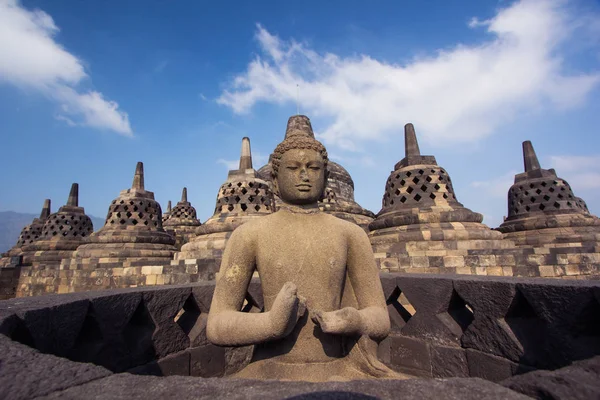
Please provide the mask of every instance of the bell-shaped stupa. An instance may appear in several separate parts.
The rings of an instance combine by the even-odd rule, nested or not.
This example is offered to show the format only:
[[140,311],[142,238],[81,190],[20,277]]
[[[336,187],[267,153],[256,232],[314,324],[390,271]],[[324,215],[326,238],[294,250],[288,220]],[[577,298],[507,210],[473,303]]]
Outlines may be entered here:
[[169,212],[169,216],[165,221],[163,217],[163,225],[167,231],[176,238],[176,248],[179,249],[193,237],[197,234],[197,227],[201,225],[200,221],[197,218],[196,209],[188,202],[187,193],[187,189],[185,186],[182,191],[181,201],[177,203],[175,207]]
[[229,171],[227,180],[220,188],[217,196],[215,210],[213,216],[200,226],[196,228],[197,235],[181,248],[180,252],[175,254],[173,265],[185,266],[189,273],[198,274],[198,279],[214,279],[215,273],[219,270],[223,252],[227,241],[234,229],[253,218],[258,218],[274,212],[274,196],[268,183],[260,177],[253,168],[250,144],[249,138],[245,137],[242,141],[241,155],[238,169]]
[[77,248],[69,259],[65,259],[61,265],[61,270],[66,270],[61,285],[66,285],[73,291],[142,285],[146,284],[149,275],[158,275],[163,273],[143,267],[169,265],[175,250],[174,245],[175,239],[162,228],[162,213],[160,205],[154,198],[154,193],[146,190],[144,186],[144,174],[143,163],[138,161],[131,189],[122,190],[120,195],[110,204],[104,226],[89,237],[88,241]]
[[580,247],[587,243],[592,247],[600,242],[600,219],[590,213],[585,202],[580,198],[575,196],[569,184],[565,180],[558,177],[554,169],[542,169],[530,140],[523,142],[524,172],[516,175],[514,182],[508,192],[508,215],[504,222],[497,229],[502,232],[519,246],[569,247],[569,243],[576,247]]
[[70,192],[68,200],[66,205],[61,207],[57,212],[48,216],[44,223],[41,234],[36,242],[23,246],[23,265],[28,266],[41,267],[50,269],[59,265],[62,259],[69,259],[77,247],[88,240],[93,231],[93,225],[91,219],[86,215],[83,207],[79,207],[79,187],[77,183],[73,183]]
[[[443,272],[453,272],[471,274],[483,274],[483,270],[475,268],[489,264],[489,260],[484,260],[492,250],[511,248],[515,246],[509,241],[503,241],[502,236],[482,223],[483,216],[465,207],[457,200],[450,177],[446,170],[438,165],[434,156],[421,155],[413,125],[408,123],[405,127],[405,157],[396,164],[386,183],[381,210],[369,226],[371,243],[380,267],[385,270],[434,273]],[[502,268],[491,271],[497,275],[503,275]]]
[[33,243],[39,239],[42,233],[43,227],[51,212],[51,200],[46,198],[41,212],[39,218],[34,218],[31,224],[25,226],[21,231],[16,244],[12,248],[2,255],[0,262],[0,266],[9,265],[11,257],[20,256],[22,253],[22,248],[25,246]]
[[[329,175],[323,198],[319,202],[319,206],[323,211],[345,220],[355,223],[366,229],[369,223],[373,221],[374,215],[371,211],[365,209],[355,202],[354,197],[354,183],[350,175],[344,167],[330,160],[329,159],[327,167]],[[309,118],[303,115],[297,115],[289,118],[285,137],[296,135],[306,135],[314,138],[314,133]],[[272,175],[271,158],[270,156],[269,163],[258,170],[258,175],[272,186]],[[279,198],[275,196],[276,207],[280,202]]]
[[167,209],[164,213],[163,211],[162,219],[163,225],[164,227],[164,223],[169,219],[172,209],[171,200],[168,200]]

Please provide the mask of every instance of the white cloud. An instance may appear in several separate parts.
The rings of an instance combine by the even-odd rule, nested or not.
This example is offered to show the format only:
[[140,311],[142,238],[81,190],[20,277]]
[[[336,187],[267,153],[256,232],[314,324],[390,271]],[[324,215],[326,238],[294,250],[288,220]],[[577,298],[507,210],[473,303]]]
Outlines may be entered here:
[[225,166],[227,169],[228,170],[237,170],[239,166],[239,160],[231,160],[219,159],[218,158],[217,163],[225,165]]
[[[428,57],[416,58],[403,65],[386,63],[366,55],[346,57],[330,53],[318,53],[305,44],[294,40],[284,41],[258,24],[256,36],[262,53],[250,62],[246,71],[236,76],[217,101],[239,114],[248,112],[259,102],[284,104],[296,102],[296,84],[300,86],[301,109],[310,115],[328,119],[332,122],[318,135],[327,143],[351,150],[360,148],[357,142],[383,138],[396,133],[405,122],[414,122],[425,139],[469,141],[491,135],[499,125],[521,112],[548,107],[561,109],[580,105],[600,81],[600,72],[567,73],[560,51],[582,36],[590,34],[589,30],[576,30],[582,19],[598,21],[598,16],[580,16],[563,0],[522,0],[498,11],[494,17],[484,21],[474,18],[467,24],[473,29],[486,29],[486,41],[476,45],[455,44],[452,48],[438,51]],[[598,40],[589,42],[598,46]]]
[[561,156],[550,156],[550,165],[556,169],[558,176],[563,177],[568,180],[569,184],[576,190],[581,190],[600,189],[600,155],[594,156],[575,156],[563,155]]
[[37,90],[60,104],[61,114],[56,118],[70,125],[80,125],[113,131],[126,136],[133,136],[127,113],[120,111],[116,102],[106,100],[101,93],[94,91],[82,91],[76,87],[88,77],[80,59],[63,48],[54,38],[59,31],[51,16],[41,10],[26,10],[18,0],[0,0],[0,82],[5,82],[23,88]]
[[496,177],[483,181],[475,181],[470,183],[470,187],[476,188],[484,192],[488,196],[495,198],[501,198],[506,199],[509,188],[514,184],[514,178],[518,171],[512,170],[500,176]]

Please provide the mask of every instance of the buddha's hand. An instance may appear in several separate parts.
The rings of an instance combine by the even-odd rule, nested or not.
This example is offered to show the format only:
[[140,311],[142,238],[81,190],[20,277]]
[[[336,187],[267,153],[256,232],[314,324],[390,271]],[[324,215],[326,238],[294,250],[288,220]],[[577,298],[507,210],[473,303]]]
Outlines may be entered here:
[[297,295],[297,286],[291,282],[285,283],[275,299],[272,307],[269,312],[271,325],[274,334],[276,338],[281,338],[290,334],[294,328],[298,320],[306,312],[305,298]]
[[318,310],[313,311],[311,318],[314,323],[320,327],[323,332],[332,334],[347,335],[362,335],[364,330],[361,315],[357,309],[352,307],[347,307],[342,309],[330,312],[325,312]]

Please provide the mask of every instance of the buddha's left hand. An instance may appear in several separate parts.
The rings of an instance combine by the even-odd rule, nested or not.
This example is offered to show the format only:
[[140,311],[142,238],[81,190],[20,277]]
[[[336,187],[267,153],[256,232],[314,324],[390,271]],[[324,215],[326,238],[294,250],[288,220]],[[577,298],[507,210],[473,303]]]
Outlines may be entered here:
[[323,332],[332,334],[349,335],[363,335],[363,324],[362,317],[359,311],[352,307],[347,307],[336,311],[326,312],[318,310],[312,312],[312,321],[319,326]]

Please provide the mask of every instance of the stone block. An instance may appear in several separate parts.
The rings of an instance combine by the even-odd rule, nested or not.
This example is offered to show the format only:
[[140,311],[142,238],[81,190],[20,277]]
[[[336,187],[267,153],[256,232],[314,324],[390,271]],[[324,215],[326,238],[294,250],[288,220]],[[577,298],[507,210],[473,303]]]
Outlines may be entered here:
[[581,274],[580,267],[579,265],[567,265],[565,268],[566,275],[572,276],[575,275],[579,275]]
[[406,367],[423,371],[427,373],[431,374],[431,358],[429,346],[425,340],[416,339],[402,336],[391,336],[391,353],[390,360],[392,365],[400,367]]
[[487,267],[476,267],[475,270],[476,275],[487,275]]
[[157,275],[146,275],[145,284],[145,285],[149,286],[154,285],[156,285],[157,281]]
[[476,377],[488,380],[494,382],[499,382],[518,374],[532,371],[534,368],[513,362],[504,358],[488,354],[472,349],[466,349],[466,356],[468,364],[470,377]]
[[183,351],[178,353],[167,356],[158,360],[158,366],[163,376],[179,375],[186,376],[190,376],[190,353],[187,351]]
[[513,267],[502,267],[503,276],[514,276]]
[[581,400],[596,399],[600,398],[600,358],[599,356],[590,359],[576,362],[567,367],[552,371],[548,371],[542,370],[534,371],[510,378],[501,382],[502,385],[512,390],[537,399],[558,399]]
[[468,275],[472,274],[472,268],[470,267],[459,267],[461,268],[456,268],[456,273],[459,274],[464,274]]
[[509,265],[515,265],[515,257],[512,255],[496,255],[496,261],[498,265],[508,266]]
[[225,353],[225,348],[209,344],[204,346],[193,348],[188,350],[190,354],[190,373],[192,376],[211,377],[216,377],[223,376],[225,373],[226,364]]
[[444,258],[443,256],[444,264],[447,267],[453,267],[457,268],[466,266],[465,265],[465,258],[461,256],[445,256]]
[[539,267],[540,275],[542,277],[555,277],[556,275],[554,266],[550,265],[543,265]]
[[432,344],[430,345],[432,374],[434,378],[444,378],[467,377],[469,376],[469,372],[465,349],[458,347],[449,347]]
[[428,268],[429,266],[429,258],[425,256],[416,256],[411,258],[411,268]]

